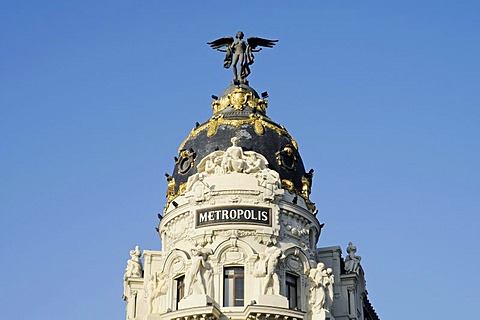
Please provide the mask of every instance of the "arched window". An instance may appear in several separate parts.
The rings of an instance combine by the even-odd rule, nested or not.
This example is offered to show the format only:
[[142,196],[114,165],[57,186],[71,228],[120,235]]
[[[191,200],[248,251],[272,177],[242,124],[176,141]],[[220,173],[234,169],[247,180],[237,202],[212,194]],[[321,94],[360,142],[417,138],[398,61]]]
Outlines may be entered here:
[[240,306],[244,306],[244,267],[225,267],[224,270],[224,276],[223,299],[223,305],[226,307]]

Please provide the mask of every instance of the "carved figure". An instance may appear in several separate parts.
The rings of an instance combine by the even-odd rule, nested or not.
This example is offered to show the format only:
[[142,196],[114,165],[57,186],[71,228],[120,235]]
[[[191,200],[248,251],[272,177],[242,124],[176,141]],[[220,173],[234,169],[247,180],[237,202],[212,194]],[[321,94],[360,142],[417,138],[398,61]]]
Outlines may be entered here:
[[268,247],[263,254],[260,254],[261,260],[263,260],[266,272],[265,273],[265,281],[262,292],[264,294],[271,294],[278,295],[280,291],[279,280],[277,272],[277,267],[278,263],[283,256],[282,250],[274,246]]
[[166,294],[168,290],[167,279],[167,275],[162,272],[157,272],[149,277],[149,281],[146,287],[146,293],[148,304],[148,314],[155,313],[159,312],[159,303],[155,301],[161,296]]
[[280,175],[276,171],[269,169],[265,167],[257,176],[258,181],[259,179],[259,185],[264,187],[264,191],[263,200],[266,201],[273,201],[276,194],[278,194],[278,190],[281,190],[281,184]]
[[323,276],[323,285],[325,289],[326,294],[325,305],[325,309],[330,312],[333,304],[334,292],[333,288],[334,282],[334,278],[333,271],[331,268],[327,268],[324,273]]
[[193,188],[194,198],[197,203],[205,200],[205,194],[209,189],[209,185],[204,181],[204,177],[202,173],[198,174],[198,179],[193,186]]
[[213,269],[208,262],[207,260],[206,262],[206,268],[204,274],[205,281],[206,287],[206,294],[211,297],[214,297],[213,275]]
[[260,179],[260,174],[266,172],[275,178],[279,179],[279,175],[274,171],[267,168],[268,162],[264,156],[254,151],[243,151],[242,147],[238,146],[239,137],[231,138],[232,145],[226,151],[218,150],[211,153],[201,160],[197,166],[197,172],[188,178],[186,190],[189,191],[199,179],[199,174],[203,174],[205,176],[235,173],[257,174],[256,177]]
[[[249,66],[254,63],[254,57],[253,52],[257,52],[261,51],[261,48],[257,49],[257,47],[263,47],[272,48],[279,40],[271,40],[255,37],[250,37],[246,42],[243,40],[244,36],[244,32],[238,31],[234,39],[233,37],[225,37],[209,42],[210,47],[222,52],[227,52],[224,61],[224,67],[228,69],[233,65],[234,82],[237,81],[241,83],[248,83],[246,79],[251,72]],[[237,64],[239,64],[239,71],[237,68]]]
[[225,173],[221,165],[223,158],[221,157],[216,157],[214,161],[215,167],[214,173],[218,175],[219,174],[223,174]]
[[213,190],[214,186],[210,187],[204,178],[214,175],[233,174],[239,173],[252,175],[257,179],[258,185],[264,188],[263,196],[263,200],[267,202],[273,201],[276,195],[281,195],[284,191],[281,187],[280,174],[273,170],[268,168],[268,161],[262,154],[252,151],[243,151],[242,147],[238,146],[239,137],[231,138],[232,145],[226,151],[218,150],[211,153],[204,157],[197,165],[197,173],[191,175],[187,180],[187,184],[185,190],[188,198],[197,203],[209,200],[209,192]]
[[246,168],[245,173],[253,173],[261,171],[265,166],[262,159],[257,156],[257,153],[253,152],[251,152],[247,154],[247,152],[244,153],[249,156],[247,156],[246,164]]
[[213,282],[213,278],[209,272],[213,269],[206,261],[209,255],[214,253],[211,249],[199,248],[197,249],[195,248],[191,250],[192,257],[191,258],[191,265],[185,276],[185,296],[187,297],[193,293],[200,294],[208,294],[207,288],[211,291],[213,287],[212,280]]
[[243,152],[242,148],[237,145],[239,139],[236,137],[231,138],[232,146],[226,149],[222,162],[222,167],[225,173],[236,172],[243,172],[245,165],[245,161],[243,158]]
[[346,250],[348,255],[345,259],[345,269],[346,273],[355,273],[358,271],[361,259],[361,257],[356,255],[357,248],[351,243],[353,242],[349,242]]
[[153,302],[155,298],[153,297],[153,293],[155,289],[156,283],[155,275],[151,275],[147,284],[145,287],[147,302],[148,302],[147,309],[148,314],[154,313],[153,312]]
[[309,294],[309,301],[308,299],[310,310],[313,315],[321,313],[324,307],[325,303],[325,298],[326,294],[323,280],[324,264],[322,262],[318,263],[316,268],[310,269],[309,274],[310,285]]
[[140,246],[136,246],[135,249],[130,251],[130,260],[127,261],[127,266],[124,275],[124,279],[128,278],[129,277],[141,277],[142,275],[142,264],[140,260],[141,254],[139,247]]
[[254,276],[258,278],[262,278],[266,276],[267,272],[266,267],[266,259],[265,254],[261,253],[260,253],[255,263],[253,272]]
[[262,179],[260,183],[260,186],[264,187],[264,195],[263,197],[264,201],[271,201],[274,199],[275,189],[275,183],[272,183],[271,179],[269,179],[269,177],[268,173],[263,173],[262,175]]
[[205,173],[210,174],[214,174],[215,172],[215,157],[213,156],[207,156],[207,159],[205,165]]

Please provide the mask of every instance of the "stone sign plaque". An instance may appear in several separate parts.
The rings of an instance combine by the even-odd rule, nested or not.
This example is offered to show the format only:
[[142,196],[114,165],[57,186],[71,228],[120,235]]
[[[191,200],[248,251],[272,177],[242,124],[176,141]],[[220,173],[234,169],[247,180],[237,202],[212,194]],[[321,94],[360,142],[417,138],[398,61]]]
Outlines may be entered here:
[[196,211],[196,227],[202,227],[220,224],[253,224],[271,226],[271,208],[248,206],[227,206],[223,207],[216,207]]

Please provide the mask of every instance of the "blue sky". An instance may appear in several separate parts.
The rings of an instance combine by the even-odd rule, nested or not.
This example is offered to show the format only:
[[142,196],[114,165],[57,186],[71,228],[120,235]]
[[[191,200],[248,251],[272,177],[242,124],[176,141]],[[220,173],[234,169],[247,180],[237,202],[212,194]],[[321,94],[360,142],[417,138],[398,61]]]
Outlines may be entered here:
[[155,228],[165,200],[164,172],[171,172],[177,148],[195,124],[211,117],[211,94],[219,95],[231,80],[231,70],[222,69],[223,55],[210,49],[205,42],[243,30],[247,36],[258,36],[280,40],[276,48],[258,53],[249,83],[260,92],[269,90],[269,117],[286,127],[299,144],[305,167],[316,169],[311,199],[318,204],[320,221],[326,223],[318,246],[340,245],[344,249],[350,240],[356,244],[365,269],[370,299],[382,319],[474,319],[480,281],[474,276],[480,263],[479,236],[480,219],[479,172],[480,74],[480,2],[469,0],[403,1],[349,0],[295,1],[122,1],[4,1],[0,3],[0,235],[2,287],[0,294],[0,317],[7,319],[123,319],[122,278],[129,250],[139,243],[142,249],[160,249],[160,243]]

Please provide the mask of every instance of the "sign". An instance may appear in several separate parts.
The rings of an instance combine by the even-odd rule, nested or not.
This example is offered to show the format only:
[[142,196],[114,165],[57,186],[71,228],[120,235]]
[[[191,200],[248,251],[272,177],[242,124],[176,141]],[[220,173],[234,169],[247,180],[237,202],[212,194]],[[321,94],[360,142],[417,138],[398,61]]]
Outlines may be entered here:
[[271,226],[271,208],[247,206],[235,207],[227,206],[229,207],[222,207],[210,208],[202,210],[198,210],[196,213],[196,226],[198,227],[209,226],[219,224],[254,224]]

